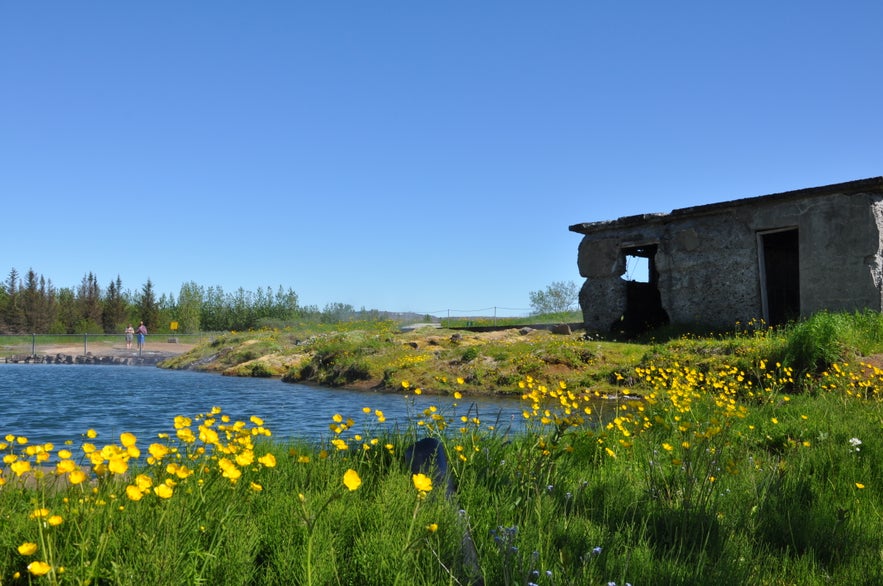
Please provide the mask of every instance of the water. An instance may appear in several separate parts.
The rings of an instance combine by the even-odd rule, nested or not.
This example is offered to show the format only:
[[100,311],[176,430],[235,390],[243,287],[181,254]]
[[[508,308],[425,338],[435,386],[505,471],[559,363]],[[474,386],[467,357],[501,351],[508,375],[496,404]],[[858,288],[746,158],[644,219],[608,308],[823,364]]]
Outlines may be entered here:
[[[238,378],[202,373],[145,367],[11,364],[0,366],[0,438],[8,434],[27,437],[31,444],[53,443],[58,449],[66,439],[79,446],[85,432],[91,428],[98,432],[97,444],[116,443],[121,432],[134,432],[141,445],[154,439],[159,432],[174,434],[173,419],[178,415],[192,417],[218,406],[234,420],[248,421],[251,415],[260,416],[276,440],[297,439],[316,440],[330,435],[329,426],[335,413],[354,419],[356,423],[369,422],[377,429],[373,409],[384,411],[387,427],[404,427],[426,408],[435,404],[444,415],[477,415],[485,425],[499,419],[499,429],[522,422],[520,401],[512,399],[502,400],[421,396],[406,398],[401,394],[360,392],[285,383],[275,379]],[[362,413],[363,406],[372,408],[371,416]]]

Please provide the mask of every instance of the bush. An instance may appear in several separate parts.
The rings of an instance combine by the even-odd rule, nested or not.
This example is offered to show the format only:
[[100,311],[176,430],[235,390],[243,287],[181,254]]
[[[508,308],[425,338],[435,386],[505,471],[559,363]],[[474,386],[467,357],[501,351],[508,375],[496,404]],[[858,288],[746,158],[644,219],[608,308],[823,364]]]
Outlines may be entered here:
[[851,353],[868,354],[880,351],[883,346],[883,316],[879,312],[869,311],[850,313],[831,313],[824,311],[818,313],[788,329],[786,335],[785,363],[792,367],[797,375],[802,376],[808,373],[818,373],[826,369],[836,362],[847,361],[852,358]]

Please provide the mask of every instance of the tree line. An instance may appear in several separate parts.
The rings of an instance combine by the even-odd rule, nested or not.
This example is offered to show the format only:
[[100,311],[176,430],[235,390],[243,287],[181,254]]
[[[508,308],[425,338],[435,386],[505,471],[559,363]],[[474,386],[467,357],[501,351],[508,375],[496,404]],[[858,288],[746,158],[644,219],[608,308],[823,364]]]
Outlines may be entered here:
[[[179,333],[196,333],[202,331],[246,330],[297,319],[310,318],[321,320],[324,313],[314,306],[303,308],[298,306],[298,296],[293,290],[280,287],[274,292],[268,287],[251,292],[241,288],[231,293],[218,286],[203,287],[193,282],[183,284],[178,295],[162,294],[158,298],[150,278],[136,291],[125,289],[119,275],[102,288],[95,274],[88,272],[77,287],[56,287],[52,281],[30,269],[23,276],[13,267],[0,287],[0,334],[41,334],[120,333],[129,324],[144,322],[150,332],[169,332],[172,322],[177,322]],[[327,306],[339,313],[342,304]]]

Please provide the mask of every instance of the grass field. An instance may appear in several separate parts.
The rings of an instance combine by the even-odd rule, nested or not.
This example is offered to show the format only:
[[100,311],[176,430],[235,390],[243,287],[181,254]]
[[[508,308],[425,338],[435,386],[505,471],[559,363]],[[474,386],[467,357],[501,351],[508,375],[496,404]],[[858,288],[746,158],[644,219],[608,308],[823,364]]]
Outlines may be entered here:
[[[611,370],[612,381],[604,388],[545,382],[527,374],[513,384],[521,396],[528,431],[515,435],[470,415],[466,381],[455,378],[448,384],[459,405],[450,410],[414,411],[410,426],[395,433],[381,432],[383,416],[365,397],[365,409],[333,417],[325,440],[317,444],[276,442],[257,413],[250,421],[229,421],[220,408],[176,418],[160,438],[93,438],[88,431],[65,446],[34,445],[13,435],[2,440],[5,468],[0,495],[0,583],[185,584],[620,584],[883,584],[882,372],[875,364],[880,318],[863,314],[820,316],[784,332],[753,328],[731,335],[645,343],[640,360]],[[405,463],[405,450],[422,437],[435,437],[443,444],[456,490],[447,496],[445,480],[429,470],[416,474]],[[598,399],[613,389],[619,399],[607,402],[614,411],[599,424]],[[404,402],[423,389],[404,376],[398,381]]]

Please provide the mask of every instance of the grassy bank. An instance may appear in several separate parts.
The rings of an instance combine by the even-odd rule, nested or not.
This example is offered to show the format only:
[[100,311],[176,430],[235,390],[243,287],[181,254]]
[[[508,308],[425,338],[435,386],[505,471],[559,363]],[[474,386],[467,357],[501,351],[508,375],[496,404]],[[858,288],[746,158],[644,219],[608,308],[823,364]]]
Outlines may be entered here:
[[[158,438],[81,438],[66,446],[32,446],[24,438],[6,437],[2,446],[7,466],[0,495],[0,579],[1,583],[328,584],[495,584],[877,584],[883,581],[882,371],[873,365],[880,319],[860,314],[850,316],[824,315],[783,333],[751,327],[730,336],[627,345],[636,362],[610,366],[610,386],[622,399],[608,403],[615,413],[598,425],[597,399],[606,389],[546,383],[529,374],[517,381],[529,430],[516,436],[468,413],[468,394],[449,412],[433,409],[414,413],[410,427],[395,433],[380,432],[383,414],[373,409],[366,393],[364,410],[333,417],[326,440],[316,445],[276,442],[258,417],[242,422],[228,421],[220,409],[170,422],[169,434]],[[443,442],[457,490],[446,497],[444,479],[412,474],[404,460],[406,448],[425,435]],[[398,380],[405,402],[418,390],[412,379]],[[449,392],[458,396],[468,384],[452,379]],[[828,347],[834,354],[819,357],[818,349]]]

